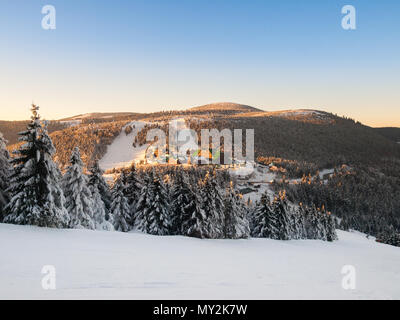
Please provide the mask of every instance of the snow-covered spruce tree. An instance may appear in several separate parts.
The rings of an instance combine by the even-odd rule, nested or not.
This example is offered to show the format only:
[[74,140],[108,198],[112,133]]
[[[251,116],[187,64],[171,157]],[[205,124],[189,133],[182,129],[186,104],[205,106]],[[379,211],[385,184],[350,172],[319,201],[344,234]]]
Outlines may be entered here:
[[216,239],[220,238],[224,238],[224,211],[225,213],[223,198],[220,190],[216,182],[214,174],[210,174],[210,172],[207,172],[205,177],[200,184],[199,197],[201,213],[205,217],[204,221],[207,226],[206,238]]
[[28,125],[26,131],[20,133],[20,141],[25,142],[18,150],[14,152],[15,158],[11,161],[14,166],[14,171],[11,177],[9,192],[12,198],[5,208],[6,214],[3,222],[16,224],[33,225],[44,227],[62,228],[67,226],[69,221],[68,213],[65,209],[64,204],[64,195],[59,183],[61,174],[58,168],[52,159],[55,149],[49,136],[46,127],[41,124],[38,112],[39,107],[33,104],[31,109],[32,113],[31,121]]
[[131,226],[129,225],[131,209],[129,205],[128,200],[125,196],[125,192],[126,186],[125,184],[126,180],[124,172],[122,172],[120,176],[116,181],[113,187],[112,192],[112,199],[113,199],[110,210],[110,214],[111,218],[110,218],[113,222],[115,230],[118,231],[126,232],[130,230]]
[[324,228],[326,241],[330,241],[330,242],[338,239],[336,232],[335,220],[331,213],[331,212],[326,211],[324,207],[323,207],[321,212],[322,224]]
[[214,204],[215,208],[214,217],[214,225],[217,232],[216,238],[224,238],[225,220],[225,203],[224,199],[225,195],[225,188],[220,186],[226,185],[227,180],[224,183],[223,177],[217,175],[215,166],[212,173],[209,177],[209,181],[211,184],[211,189],[214,194]]
[[292,212],[292,219],[291,223],[293,224],[292,227],[292,232],[296,232],[296,236],[291,238],[298,239],[307,239],[307,226],[306,228],[307,222],[307,208],[303,203],[299,203],[298,208],[293,211]]
[[189,195],[191,199],[190,209],[187,210],[182,218],[182,235],[190,237],[193,237],[202,239],[206,238],[210,238],[210,223],[208,218],[205,212],[202,207],[203,205],[202,192],[199,192],[203,186],[203,181],[201,180],[196,183],[196,181],[193,186],[196,190],[195,193],[191,187]]
[[394,246],[400,247],[400,234],[393,230],[393,228],[389,228],[386,230],[378,235],[376,241],[382,243],[388,244]]
[[240,235],[239,238],[249,238],[250,236],[250,226],[249,215],[250,209],[248,203],[245,202],[242,195],[236,193],[238,204],[241,208],[240,213],[237,220],[239,222],[238,227],[239,225],[239,229],[237,229],[237,235]]
[[70,227],[73,228],[95,229],[94,214],[93,209],[94,205],[92,199],[92,195],[89,189],[87,176],[83,172],[83,163],[80,156],[79,148],[77,146],[73,151],[70,160],[70,164],[62,180],[62,184],[66,200],[66,208],[70,216]]
[[142,187],[138,196],[139,196],[134,209],[134,228],[143,232],[146,232],[147,228],[147,222],[146,218],[148,210],[148,200],[150,197],[148,194],[150,185],[153,178],[153,171],[142,171]]
[[312,205],[312,206],[307,208],[306,211],[306,225],[307,239],[315,239],[326,240],[326,236],[323,224],[322,223],[322,216],[320,212],[315,206],[316,205]]
[[133,218],[135,214],[134,213],[134,212],[142,186],[136,169],[134,165],[133,164],[126,175],[126,182],[125,195],[127,198],[132,210],[131,211],[131,215],[132,219],[131,224],[134,224]]
[[318,226],[316,229],[317,235],[316,239],[327,241],[327,231],[325,227],[325,220],[326,214],[324,208],[317,208],[316,212],[315,210],[317,225]]
[[196,201],[196,196],[193,192],[189,185],[188,178],[184,171],[180,170],[176,172],[176,174],[171,193],[171,204],[170,208],[171,220],[172,233],[176,235],[181,235],[190,236],[189,230],[191,230],[192,226],[196,224],[196,212],[197,208]]
[[2,133],[0,131],[0,222],[2,222],[4,217],[3,213],[4,208],[9,200],[9,196],[7,191],[9,182],[9,178],[11,177],[13,168],[10,163],[10,159],[9,154],[6,148],[6,141],[3,137]]
[[247,216],[248,222],[249,220],[250,235],[252,235],[252,230],[254,230],[256,225],[255,216],[257,208],[258,202],[252,202],[249,198],[246,202],[246,206]]
[[305,225],[306,239],[314,239],[326,241],[332,241],[337,240],[336,228],[335,219],[330,212],[327,212],[324,207],[320,208],[316,208],[314,204],[311,207],[303,206],[304,217]]
[[289,212],[289,208],[285,193],[284,191],[279,193],[279,195],[274,198],[272,205],[272,209],[275,215],[276,219],[276,225],[278,232],[278,237],[275,239],[282,240],[289,240],[290,238]]
[[172,224],[169,209],[169,200],[168,193],[163,183],[157,174],[156,175],[151,169],[146,179],[136,207],[136,213],[137,227],[140,231],[155,235],[172,235]]
[[332,214],[331,212],[326,213],[328,214],[327,221],[328,219],[327,226],[327,241],[331,241],[338,240],[338,237],[336,231],[336,226],[335,219]]
[[299,210],[304,217],[304,222],[305,238],[308,239],[315,239],[315,234],[312,223],[312,209],[310,206],[300,203],[300,205]]
[[110,187],[109,186],[103,177],[103,172],[100,168],[98,162],[96,161],[89,169],[89,179],[88,183],[89,187],[93,187],[96,186],[104,203],[105,207],[108,211],[110,209],[112,200],[111,195]]
[[224,237],[228,239],[235,239],[248,238],[250,233],[249,222],[247,218],[247,212],[244,204],[239,195],[235,191],[232,182],[230,182],[230,185],[226,192],[225,203],[225,208]]
[[114,230],[113,224],[112,217],[109,213],[109,211],[106,207],[105,203],[100,192],[101,189],[104,193],[107,186],[97,162],[89,170],[90,174],[88,180],[88,186],[92,196],[91,198],[93,203],[93,220],[95,224],[95,228],[98,230],[103,230],[110,231]]
[[302,208],[299,206],[298,208],[293,206],[288,205],[287,208],[287,214],[289,226],[289,238],[292,239],[306,239],[305,229],[304,224],[304,217]]
[[262,238],[279,239],[278,219],[275,213],[272,208],[272,206],[267,193],[264,193],[262,196],[260,201],[256,207],[254,213],[254,223],[253,221],[254,229],[250,231],[252,236],[258,238]]

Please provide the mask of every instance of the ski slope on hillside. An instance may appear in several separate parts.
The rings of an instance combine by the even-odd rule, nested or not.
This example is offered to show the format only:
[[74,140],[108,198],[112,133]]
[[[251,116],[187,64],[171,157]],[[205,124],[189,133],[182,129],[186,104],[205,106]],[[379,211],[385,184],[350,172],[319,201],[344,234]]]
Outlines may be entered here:
[[[204,240],[180,237],[159,237],[136,233],[107,232],[83,230],[62,230],[0,224],[0,241],[2,248],[0,258],[0,299],[22,298],[27,299],[88,299],[243,299],[400,299],[400,248],[377,243],[358,233],[339,232],[340,240],[333,243],[307,240],[301,241],[280,241],[264,239],[234,240]],[[341,270],[344,265],[353,265],[356,269],[356,290],[344,290],[341,285],[343,276]],[[41,283],[44,276],[41,272],[43,265],[53,265],[56,271],[56,290],[43,290]]]
[[[121,168],[128,167],[134,162],[138,162],[145,158],[145,151],[148,146],[147,144],[142,146],[134,147],[133,146],[134,139],[139,131],[146,125],[146,122],[140,121],[135,121],[128,124],[123,128],[121,132],[111,145],[108,146],[106,154],[99,160],[99,165],[102,170],[106,170],[116,168]],[[124,129],[129,125],[134,126],[133,131],[127,135]]]
[[[145,160],[145,154],[149,144],[135,147],[132,145],[137,134],[149,122],[139,121],[133,121],[122,128],[121,132],[111,145],[108,146],[106,153],[99,162],[100,168],[103,170],[107,170],[115,168],[122,168],[129,167],[133,163],[138,163],[142,160]],[[178,119],[173,119],[169,122],[170,130],[181,131],[188,129],[184,118],[176,118]],[[129,125],[134,128],[132,132],[128,134],[125,133],[125,128]]]

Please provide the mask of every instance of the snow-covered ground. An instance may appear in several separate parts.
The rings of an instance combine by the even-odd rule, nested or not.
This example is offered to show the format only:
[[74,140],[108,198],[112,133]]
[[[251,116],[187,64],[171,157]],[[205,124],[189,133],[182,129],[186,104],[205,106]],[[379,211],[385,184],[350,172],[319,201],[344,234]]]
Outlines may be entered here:
[[324,169],[319,172],[319,178],[322,179],[323,179],[325,175],[331,175],[333,174],[335,169],[333,168],[329,169]]
[[145,159],[145,152],[148,146],[148,144],[141,146],[133,147],[133,143],[136,136],[139,131],[145,126],[146,122],[140,121],[135,121],[128,124],[127,125],[135,126],[132,132],[127,135],[124,130],[126,125],[122,130],[118,137],[114,140],[112,144],[107,147],[107,152],[99,162],[99,165],[102,170],[106,170],[116,168],[121,168],[128,167],[134,162],[138,162]]
[[[280,241],[264,239],[234,240],[204,240],[180,237],[159,237],[136,233],[107,232],[83,230],[61,230],[0,224],[0,299],[22,298],[27,299],[84,299],[88,298],[103,299],[272,299],[400,299],[400,248],[377,243],[358,233],[338,232],[340,240],[333,243],[307,240],[301,241]],[[53,265],[56,271],[56,290],[44,290],[41,283],[44,276],[41,272],[43,265]],[[342,280],[344,276],[341,272],[344,265],[353,265],[356,271],[356,290],[346,290],[342,288]]]
[[[272,172],[265,166],[260,166],[258,165],[254,168],[252,176],[248,179],[240,180],[238,181],[239,185],[238,188],[241,189],[246,187],[246,186],[251,188],[256,191],[242,195],[245,201],[251,200],[254,203],[260,200],[261,196],[267,191],[269,195],[272,200],[274,193],[271,187],[270,182],[277,178],[276,173]],[[258,188],[255,187],[258,186]]]

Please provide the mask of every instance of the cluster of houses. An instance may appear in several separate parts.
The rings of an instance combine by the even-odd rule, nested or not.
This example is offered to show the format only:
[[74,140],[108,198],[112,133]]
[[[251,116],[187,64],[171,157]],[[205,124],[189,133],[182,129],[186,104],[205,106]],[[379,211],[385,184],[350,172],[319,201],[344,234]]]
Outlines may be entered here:
[[246,161],[242,160],[234,159],[218,149],[214,150],[210,149],[197,149],[186,150],[186,152],[171,152],[167,147],[162,155],[160,153],[160,149],[151,145],[149,145],[146,150],[146,158],[144,161],[145,164],[178,164],[201,165],[205,165],[214,164],[223,167],[228,168],[238,166],[246,166]]

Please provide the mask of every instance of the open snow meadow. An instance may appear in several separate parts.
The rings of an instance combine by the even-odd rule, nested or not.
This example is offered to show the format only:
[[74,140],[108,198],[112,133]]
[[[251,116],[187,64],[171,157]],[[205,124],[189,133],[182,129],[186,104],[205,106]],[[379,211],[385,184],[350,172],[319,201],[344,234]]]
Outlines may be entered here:
[[[0,299],[206,299],[400,299],[400,248],[378,243],[357,232],[338,231],[339,240],[332,242],[313,240],[299,240],[281,241],[265,239],[231,240],[211,240],[174,236],[152,236],[147,234],[65,229],[54,229],[0,224],[0,240],[2,253],[0,257]],[[342,283],[347,276],[345,265],[353,265],[355,272],[355,289],[343,288]],[[43,266],[55,266],[55,289],[47,287],[48,274],[42,274]]]

